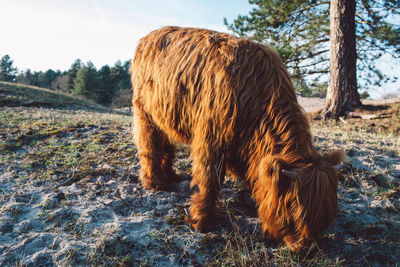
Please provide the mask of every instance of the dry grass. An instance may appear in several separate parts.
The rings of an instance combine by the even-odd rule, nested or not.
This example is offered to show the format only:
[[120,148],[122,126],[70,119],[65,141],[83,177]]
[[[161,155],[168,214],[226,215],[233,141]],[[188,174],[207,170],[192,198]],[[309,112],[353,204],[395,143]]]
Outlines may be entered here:
[[[175,168],[182,178],[182,182],[173,187],[170,192],[150,192],[142,189],[137,179],[138,161],[135,148],[131,141],[130,130],[131,116],[94,110],[90,104],[78,103],[79,109],[65,109],[65,104],[54,108],[28,107],[20,100],[21,106],[0,105],[0,177],[12,172],[12,179],[0,178],[0,233],[3,238],[14,235],[29,245],[30,236],[42,235],[58,238],[58,243],[67,244],[59,248],[57,243],[48,247],[48,260],[61,265],[132,266],[152,266],[161,265],[179,266],[320,266],[373,265],[377,266],[394,265],[400,262],[400,146],[399,130],[400,104],[390,104],[383,110],[372,110],[359,112],[384,112],[391,114],[391,118],[371,120],[349,119],[344,122],[311,120],[315,144],[321,152],[339,148],[345,149],[347,155],[346,166],[340,173],[339,196],[340,207],[337,220],[317,244],[308,251],[297,253],[290,252],[281,242],[262,236],[255,206],[245,186],[226,178],[222,191],[220,216],[216,231],[206,234],[196,233],[184,221],[191,193],[189,187],[191,164],[188,146],[178,147]],[[0,243],[0,265],[27,265],[32,256],[22,252],[17,245]],[[24,221],[30,209],[37,211],[32,222],[41,222],[44,226],[35,230],[23,230]],[[0,92],[2,97],[12,89],[12,85],[0,84]],[[39,204],[35,202],[35,191],[45,196]],[[25,94],[17,87],[10,97]],[[99,223],[94,227],[83,218],[90,218]],[[77,210],[79,202],[89,209]],[[5,187],[15,181],[15,186]],[[100,207],[91,210],[90,206]]]

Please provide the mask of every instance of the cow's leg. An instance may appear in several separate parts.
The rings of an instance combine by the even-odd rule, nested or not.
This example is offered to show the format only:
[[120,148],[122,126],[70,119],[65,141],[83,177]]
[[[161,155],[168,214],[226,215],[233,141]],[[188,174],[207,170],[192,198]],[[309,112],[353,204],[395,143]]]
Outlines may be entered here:
[[163,144],[162,148],[163,156],[161,162],[161,168],[163,172],[166,176],[167,182],[169,184],[177,182],[180,180],[179,176],[177,175],[173,169],[173,162],[175,158],[175,145],[170,142],[166,135],[163,135],[162,146]]
[[151,189],[160,189],[164,190],[168,188],[170,184],[177,181],[178,177],[174,172],[172,168],[172,165],[174,157],[175,148],[173,144],[169,142],[167,137],[152,121],[149,115],[141,109],[139,105],[134,104],[134,132],[135,142],[137,146],[141,166],[140,173],[140,179],[143,187]]
[[209,231],[215,226],[217,209],[217,205],[219,194],[224,178],[226,170],[224,157],[223,153],[215,150],[203,140],[193,140],[191,147],[191,153],[193,160],[193,176],[191,184],[192,188],[197,185],[199,191],[193,194],[191,201],[190,213],[190,217],[186,217],[186,221],[192,225],[197,230],[203,232]]

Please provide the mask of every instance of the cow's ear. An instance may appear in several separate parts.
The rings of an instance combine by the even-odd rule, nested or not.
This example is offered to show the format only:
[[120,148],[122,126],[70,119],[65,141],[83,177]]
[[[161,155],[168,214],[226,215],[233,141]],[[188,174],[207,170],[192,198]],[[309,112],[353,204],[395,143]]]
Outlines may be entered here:
[[261,160],[259,167],[259,175],[261,182],[267,186],[275,186],[282,190],[288,187],[293,180],[291,177],[283,173],[283,171],[289,169],[289,167],[286,162],[282,159],[278,157],[274,156],[266,156]]
[[324,159],[329,162],[333,165],[340,165],[345,159],[345,152],[342,150],[335,150],[330,152],[323,155],[323,157]]
[[289,177],[293,180],[295,180],[299,178],[299,171],[301,170],[297,169],[291,170],[286,170],[284,169],[283,168],[282,173],[288,177]]

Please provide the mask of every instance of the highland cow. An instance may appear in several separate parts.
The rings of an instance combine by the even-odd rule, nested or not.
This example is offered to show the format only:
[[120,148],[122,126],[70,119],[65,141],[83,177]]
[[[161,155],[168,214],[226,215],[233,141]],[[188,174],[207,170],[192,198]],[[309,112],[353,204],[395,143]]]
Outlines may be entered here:
[[244,179],[251,189],[252,196],[256,202],[263,232],[268,232],[275,238],[281,238],[293,250],[298,250],[306,246],[329,226],[336,216],[338,207],[337,192],[338,179],[335,167],[343,160],[343,151],[335,151],[322,155],[315,151],[307,118],[298,103],[290,77],[279,56],[266,46],[246,39],[240,39],[230,35],[203,29],[171,27],[166,27],[150,33],[139,42],[131,67],[134,115],[134,134],[141,166],[140,179],[143,187],[151,189],[167,189],[171,183],[178,181],[178,177],[172,168],[176,143],[190,144],[193,163],[191,187],[197,186],[199,191],[193,194],[187,221],[196,229],[203,232],[211,230],[215,223],[219,193],[226,171],[239,178]]

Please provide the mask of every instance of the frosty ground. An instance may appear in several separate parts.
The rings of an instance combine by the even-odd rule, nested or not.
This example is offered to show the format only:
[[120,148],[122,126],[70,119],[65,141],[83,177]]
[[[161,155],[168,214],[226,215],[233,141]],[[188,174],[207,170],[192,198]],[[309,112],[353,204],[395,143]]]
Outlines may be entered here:
[[72,265],[141,266],[208,266],[330,265],[391,265],[400,262],[400,129],[389,124],[400,117],[400,112],[396,111],[386,120],[363,121],[359,120],[333,121],[312,120],[312,129],[315,145],[321,153],[340,148],[345,149],[347,156],[346,165],[340,174],[339,193],[339,214],[333,225],[313,248],[303,253],[292,253],[278,240],[270,240],[267,235],[263,238],[256,212],[256,208],[247,190],[241,183],[232,181],[226,177],[221,196],[219,223],[215,231],[206,234],[198,233],[186,224],[184,220],[192,191],[189,186],[191,175],[190,149],[186,146],[178,146],[175,168],[182,179],[167,192],[144,190],[138,181],[139,165],[135,147],[130,139],[131,115],[119,113],[77,108],[71,109],[52,107],[44,108],[34,105],[2,105],[0,109],[0,266],[68,266]]

